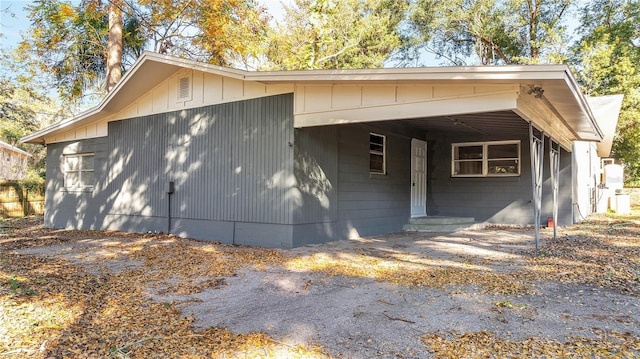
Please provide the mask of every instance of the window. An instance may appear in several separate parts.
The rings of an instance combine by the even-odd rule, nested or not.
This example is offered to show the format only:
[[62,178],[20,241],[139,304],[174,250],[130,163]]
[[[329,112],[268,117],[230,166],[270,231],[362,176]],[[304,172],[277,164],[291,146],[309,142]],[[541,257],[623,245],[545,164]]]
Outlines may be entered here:
[[495,142],[463,143],[452,144],[452,176],[457,177],[481,177],[516,176],[520,175],[520,141],[493,141]]
[[386,161],[385,157],[386,145],[386,138],[385,136],[373,133],[370,133],[370,173],[379,174],[386,174]]
[[85,189],[91,189],[94,185],[94,154],[74,154],[72,155],[65,155],[64,158],[63,168],[64,172],[64,185],[65,189],[74,189],[78,190]]

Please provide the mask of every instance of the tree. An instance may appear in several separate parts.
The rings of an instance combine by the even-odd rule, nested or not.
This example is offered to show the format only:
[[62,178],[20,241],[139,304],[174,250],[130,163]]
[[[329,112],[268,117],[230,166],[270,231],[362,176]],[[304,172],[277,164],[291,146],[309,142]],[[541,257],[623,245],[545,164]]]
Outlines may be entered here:
[[21,63],[12,52],[6,49],[0,49],[0,64],[4,71],[0,72],[0,138],[7,143],[20,148],[30,153],[28,173],[31,178],[44,175],[44,162],[46,150],[42,145],[22,144],[18,141],[26,135],[45,127],[59,120],[64,114],[57,102],[47,96],[45,87],[38,81],[38,77],[30,77],[20,71]]
[[[78,7],[58,0],[37,0],[27,7],[32,24],[19,48],[21,56],[29,61],[32,66],[28,68],[33,74],[38,73],[52,74],[53,87],[57,88],[60,98],[71,102],[75,102],[91,95],[101,97],[105,89],[107,43],[109,22],[108,9],[100,0],[83,0]],[[140,33],[138,20],[128,15],[124,18],[123,44],[124,64],[131,64],[142,52],[145,42]]]
[[106,60],[106,91],[108,92],[112,90],[115,85],[121,80],[122,63],[123,41],[123,17],[122,12],[123,2],[120,0],[111,0],[109,7],[108,20],[108,36]]
[[493,64],[553,63],[563,62],[566,58],[563,53],[566,37],[566,28],[563,23],[572,0],[453,0],[445,2],[434,0],[418,0],[411,11],[410,17],[413,30],[417,37],[419,46],[426,46],[428,50],[450,63],[460,65],[474,57],[478,60],[470,60],[484,65]]
[[580,82],[587,94],[594,96],[614,94],[625,94],[611,155],[625,163],[626,182],[633,182],[637,184],[640,180],[640,72],[637,68],[640,64],[640,3],[636,0],[598,0],[591,3],[583,9],[582,14],[580,31],[583,35],[574,46],[573,64],[578,71]]
[[152,51],[179,56],[220,65],[246,65],[248,57],[258,56],[259,45],[262,41],[268,21],[266,10],[258,5],[255,0],[139,0],[140,7],[137,15],[141,20]]
[[404,40],[400,32],[399,27],[408,5],[406,0],[348,0],[340,1],[318,0],[297,0],[290,6],[285,6],[285,22],[278,24],[270,34],[266,51],[267,68],[283,70],[300,69],[355,68],[381,67],[391,54],[402,46]]
[[[20,48],[22,57],[31,59],[33,71],[52,75],[53,82],[61,98],[74,102],[92,94],[99,98],[103,96],[107,87],[112,87],[114,80],[110,81],[108,86],[104,85],[108,68],[115,75],[119,70],[126,71],[142,53],[144,49],[222,65],[248,64],[250,56],[257,56],[256,44],[262,41],[260,34],[268,22],[263,9],[257,6],[254,0],[137,0],[83,0],[77,7],[61,0],[36,0],[29,8],[32,25]],[[121,47],[108,47],[110,38],[112,44],[119,44],[118,38],[109,36],[110,18],[116,33],[120,27],[120,14],[122,14],[122,63],[107,64],[107,58],[118,59],[118,50],[108,57],[109,49],[114,50]]]

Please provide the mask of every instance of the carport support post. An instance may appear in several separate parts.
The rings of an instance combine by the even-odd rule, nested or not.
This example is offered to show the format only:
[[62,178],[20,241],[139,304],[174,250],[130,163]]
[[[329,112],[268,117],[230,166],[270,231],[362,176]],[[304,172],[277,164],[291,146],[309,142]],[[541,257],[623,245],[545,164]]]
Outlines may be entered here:
[[554,240],[558,239],[557,238],[558,202],[559,180],[559,175],[560,153],[560,147],[559,142],[554,149],[554,144],[553,140],[550,140],[550,168],[552,189],[553,201],[553,222]]
[[537,138],[534,133],[533,123],[529,122],[530,144],[530,158],[532,178],[532,194],[534,210],[535,238],[535,255],[538,255],[540,236],[540,214],[541,210],[542,188],[543,161],[544,157],[544,132],[541,132],[541,138]]

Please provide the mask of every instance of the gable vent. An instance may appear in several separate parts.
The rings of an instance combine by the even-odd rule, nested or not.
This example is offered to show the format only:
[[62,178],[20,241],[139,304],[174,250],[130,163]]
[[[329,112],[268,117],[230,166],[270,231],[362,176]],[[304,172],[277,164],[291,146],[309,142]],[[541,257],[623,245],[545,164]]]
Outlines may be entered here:
[[178,99],[181,100],[186,99],[190,99],[191,96],[190,91],[190,77],[183,77],[179,79]]

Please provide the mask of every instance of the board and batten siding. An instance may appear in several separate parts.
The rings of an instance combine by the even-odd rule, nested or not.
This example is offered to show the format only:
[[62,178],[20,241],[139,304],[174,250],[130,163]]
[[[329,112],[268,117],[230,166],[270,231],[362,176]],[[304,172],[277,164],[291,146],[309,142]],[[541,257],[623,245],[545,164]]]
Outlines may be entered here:
[[[534,224],[532,196],[529,137],[517,138],[494,136],[481,139],[485,141],[510,140],[521,140],[521,175],[512,177],[451,177],[451,143],[468,142],[479,142],[478,137],[465,137],[431,133],[428,137],[428,166],[427,211],[429,216],[449,216],[474,217],[476,221],[501,224],[529,225]],[[559,225],[572,225],[571,174],[571,153],[561,150],[559,193]],[[545,142],[544,176],[541,219],[545,224],[547,218],[552,216],[552,197],[549,162],[549,143],[547,138]]]
[[295,130],[295,152],[294,173],[296,181],[296,190],[294,198],[300,209],[294,212],[294,223],[297,224],[333,222],[337,220],[338,202],[337,203],[338,179],[338,142],[339,126],[322,126]]
[[[339,153],[338,218],[349,233],[349,237],[377,234],[398,231],[406,224],[410,215],[410,147],[411,139],[403,136],[398,136],[390,132],[365,126],[351,125],[340,126],[339,147]],[[369,135],[372,132],[386,136],[386,175],[370,174],[369,169]]]
[[[302,207],[296,213],[296,221],[293,227],[293,240],[294,246],[320,242],[400,231],[409,218],[410,204],[410,138],[396,135],[391,132],[370,126],[354,124],[356,125],[345,125],[301,128],[296,130],[296,176],[301,196]],[[372,175],[369,170],[369,132],[385,135],[387,140],[387,175]]]
[[[104,160],[100,177],[106,183],[100,185],[101,204],[91,197],[78,198],[74,203],[83,208],[98,208],[103,220],[93,227],[139,232],[148,231],[166,232],[169,225],[168,212],[171,206],[171,232],[186,237],[239,243],[281,247],[291,247],[292,212],[294,208],[293,195],[293,100],[291,94],[286,94],[128,119],[109,123],[109,138],[91,139],[78,142],[84,148],[95,142],[101,143]],[[53,170],[60,167],[60,163],[51,165],[51,187],[61,181],[62,174]],[[48,208],[55,208],[60,203],[69,202],[65,193],[48,203]],[[69,217],[76,208],[72,204],[60,211],[60,218]],[[165,184],[174,181],[174,191],[169,205],[169,196],[165,191]],[[64,144],[51,144],[50,151],[56,148],[66,148]]]
[[[44,222],[46,227],[53,228],[82,229],[102,229],[104,223],[107,198],[107,187],[106,174],[109,168],[108,157],[108,141],[105,137],[71,142],[51,144],[47,146],[45,208]],[[67,154],[80,154],[83,153],[94,153],[94,175],[96,182],[92,190],[67,191],[64,187],[63,158]]]

